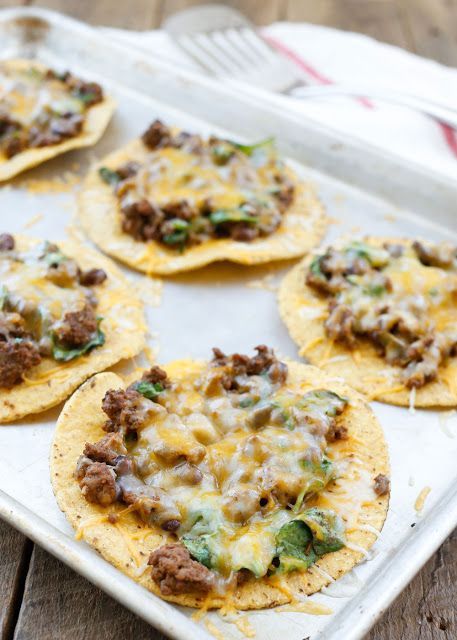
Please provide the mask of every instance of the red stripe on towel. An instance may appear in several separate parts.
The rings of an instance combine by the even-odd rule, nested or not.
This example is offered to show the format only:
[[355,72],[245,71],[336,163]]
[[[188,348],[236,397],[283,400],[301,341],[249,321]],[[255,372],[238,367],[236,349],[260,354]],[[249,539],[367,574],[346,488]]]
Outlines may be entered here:
[[[264,35],[265,39],[274,47],[293,62],[304,71],[319,84],[333,84],[332,80],[322,74],[311,65],[303,59],[294,51],[290,49],[280,41],[268,35]],[[457,158],[457,131],[449,125],[436,121],[442,131],[445,140],[451,153]],[[360,103],[369,108],[374,108],[369,99],[363,98],[358,98]]]
[[444,136],[446,142],[451,152],[457,157],[457,134],[456,130],[449,125],[441,122],[438,122]]
[[[270,44],[296,64],[300,68],[304,71],[319,84],[325,85],[334,84],[333,81],[324,75],[303,59],[294,51],[290,49],[280,41],[268,35],[265,38]],[[373,108],[372,103],[367,98],[361,97],[356,99],[366,107]]]

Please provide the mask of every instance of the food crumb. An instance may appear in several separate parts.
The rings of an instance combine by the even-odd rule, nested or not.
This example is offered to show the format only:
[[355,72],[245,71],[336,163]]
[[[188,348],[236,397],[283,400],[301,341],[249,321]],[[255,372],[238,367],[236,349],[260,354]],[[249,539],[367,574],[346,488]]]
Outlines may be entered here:
[[396,222],[397,220],[397,216],[393,214],[385,214],[384,217],[385,220],[391,222]]
[[65,171],[61,176],[50,178],[52,179],[34,179],[30,178],[21,180],[18,184],[18,187],[24,189],[29,193],[34,194],[38,194],[59,193],[72,191],[76,185],[80,184],[82,177],[79,175],[70,171]]
[[275,292],[279,289],[279,284],[276,280],[274,274],[268,274],[262,278],[258,279],[251,280],[246,283],[246,286],[249,288],[262,289],[268,291]]
[[428,496],[431,491],[431,487],[427,486],[421,490],[421,491],[417,497],[415,502],[414,504],[414,508],[418,515],[422,513],[425,503],[426,500]]
[[29,218],[29,220],[25,222],[22,228],[27,229],[31,227],[44,218],[43,213],[37,213]]

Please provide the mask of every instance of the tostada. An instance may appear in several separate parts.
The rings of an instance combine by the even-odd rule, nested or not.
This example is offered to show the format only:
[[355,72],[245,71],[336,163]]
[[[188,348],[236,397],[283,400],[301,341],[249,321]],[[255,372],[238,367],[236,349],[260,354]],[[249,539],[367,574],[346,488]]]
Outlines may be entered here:
[[212,136],[206,139],[198,135],[171,129],[156,119],[142,136],[104,158],[87,176],[79,201],[79,215],[86,233],[103,251],[146,273],[169,274],[198,268],[215,261],[226,260],[248,265],[302,256],[322,238],[326,223],[322,208],[311,187],[299,180],[297,176],[278,156],[272,139],[249,145]]
[[101,86],[94,82],[88,82],[68,72],[58,73],[37,61],[16,59],[0,61],[0,182],[9,179],[23,171],[69,150],[95,144],[102,135],[114,111],[114,101],[105,95]]
[[239,609],[256,609],[284,603],[314,592],[345,573],[366,556],[383,525],[389,503],[389,468],[387,446],[379,423],[363,398],[345,384],[308,365],[278,360],[272,350],[261,344],[254,357],[238,354],[227,356],[217,348],[211,361],[176,360],[163,369],[155,366],[129,385],[113,373],[100,373],[84,383],[66,403],[58,422],[51,454],[51,476],[57,502],[81,537],[98,550],[106,559],[143,586],[167,600],[195,607],[220,607],[229,602]]
[[457,388],[454,382],[457,372],[457,331],[457,247],[447,243],[434,244],[425,241],[371,237],[361,241],[342,241],[307,258],[291,270],[284,280],[279,293],[280,311],[292,337],[301,348],[301,354],[331,374],[342,376],[348,383],[371,398],[397,405],[436,406],[454,406],[457,402]]
[[74,389],[89,376],[139,352],[144,344],[146,327],[141,303],[132,292],[125,278],[109,259],[76,242],[64,241],[54,244],[20,235],[0,234],[0,422],[7,422],[28,414],[37,413],[55,405],[69,396]]

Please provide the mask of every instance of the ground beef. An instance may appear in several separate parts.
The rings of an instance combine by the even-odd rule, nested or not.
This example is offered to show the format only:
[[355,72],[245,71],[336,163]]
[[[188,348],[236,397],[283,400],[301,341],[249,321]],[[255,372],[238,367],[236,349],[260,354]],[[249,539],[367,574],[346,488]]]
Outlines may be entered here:
[[125,180],[132,177],[136,175],[141,167],[140,163],[133,161],[129,161],[117,168],[116,172],[119,176],[121,180]]
[[4,312],[0,311],[0,340],[7,341],[11,339],[26,337],[25,322],[24,318],[19,313],[13,312]]
[[85,82],[77,78],[73,85],[73,93],[78,97],[83,99],[86,108],[98,103],[103,100],[103,91],[101,87],[98,83],[92,82]]
[[129,389],[125,390],[121,389],[115,390],[111,389],[106,392],[102,402],[102,409],[109,418],[104,427],[105,431],[112,432],[114,431],[135,432],[142,420],[142,414],[138,412],[144,399],[142,395],[133,389]]
[[116,477],[114,469],[103,462],[93,462],[82,468],[81,478],[79,480],[79,484],[83,495],[89,502],[106,506],[115,502],[117,498],[118,492],[116,485]]
[[348,429],[346,426],[339,424],[334,420],[332,420],[329,425],[328,431],[325,435],[327,442],[333,442],[341,440],[348,440]]
[[15,241],[13,236],[7,233],[3,233],[1,234],[0,235],[0,251],[10,251],[14,249],[15,247]]
[[274,194],[280,206],[281,213],[283,212],[292,204],[294,197],[295,191],[295,187],[292,181],[286,176],[282,174],[275,175],[275,180],[278,185],[278,191]]
[[245,222],[239,222],[235,223],[228,223],[224,229],[224,225],[219,226],[222,231],[222,235],[227,235],[233,239],[237,241],[244,242],[248,242],[253,240],[259,237],[259,231],[257,227]]
[[349,252],[341,251],[334,248],[330,247],[324,255],[313,261],[314,268],[311,267],[307,272],[306,277],[306,284],[315,288],[321,292],[334,294],[345,288],[349,285],[346,279],[347,275],[362,275],[370,271],[371,267],[369,261],[362,257],[354,255]]
[[47,146],[51,146],[59,143],[66,139],[74,137],[81,133],[84,120],[83,116],[76,114],[68,114],[64,116],[52,118],[43,124],[31,126],[28,136],[28,146],[32,148]]
[[5,156],[9,159],[13,157],[21,152],[27,148],[27,136],[25,133],[18,130],[17,132],[7,135],[3,138],[1,143],[1,147],[4,152]]
[[225,355],[219,348],[213,348],[214,358],[213,356],[212,365],[218,367],[224,367],[225,371],[220,381],[225,389],[230,390],[236,390],[238,385],[236,379],[239,376],[248,375],[246,376],[259,375],[265,373],[269,376],[272,382],[276,384],[284,384],[287,378],[288,370],[286,364],[277,360],[273,350],[265,345],[260,345],[256,347],[257,355],[253,357],[236,353],[229,356]]
[[109,433],[96,443],[86,443],[84,450],[84,456],[85,456],[93,461],[106,463],[110,465],[114,465],[119,457],[119,456],[128,454],[124,442],[123,437],[118,433]]
[[345,343],[349,346],[353,346],[356,341],[354,331],[354,326],[355,318],[351,308],[346,305],[337,303],[336,301],[332,300],[329,305],[329,315],[325,322],[325,327],[328,335],[331,339],[340,341]]
[[8,114],[0,113],[0,149],[3,151],[7,158],[11,158],[22,150],[26,145],[26,137],[22,125],[18,122],[12,119]]
[[15,341],[0,342],[0,387],[7,388],[11,388],[15,385],[21,383],[23,378],[23,374],[33,367],[39,364],[41,359],[38,349],[33,343],[27,340]]
[[383,474],[378,474],[374,479],[374,490],[377,495],[380,496],[386,495],[390,489],[390,481],[388,477]]
[[402,256],[404,252],[404,246],[398,244],[392,243],[385,243],[383,246],[384,248],[389,254],[392,258],[398,258]]
[[173,147],[177,148],[181,148],[188,153],[195,154],[201,154],[203,150],[203,143],[202,139],[199,135],[181,131],[177,135],[173,137],[172,143]]
[[107,279],[107,273],[102,269],[95,268],[90,270],[79,272],[79,283],[84,286],[93,286],[101,284]]
[[427,266],[432,266],[445,269],[451,267],[455,264],[457,256],[457,249],[454,245],[444,242],[434,245],[427,245],[420,243],[422,242],[415,241],[412,246],[421,263]]
[[67,347],[80,347],[88,343],[97,329],[97,319],[92,306],[86,305],[81,311],[71,312],[67,312],[59,326],[55,330],[55,334],[59,343]]
[[67,86],[75,97],[83,100],[86,107],[91,106],[102,101],[103,99],[103,91],[100,85],[94,82],[86,82],[68,71],[58,75],[54,70],[48,70],[45,77],[49,80],[59,80],[67,85]]
[[132,203],[122,207],[121,211],[123,216],[121,224],[122,230],[132,236],[137,240],[146,241],[160,238],[160,226],[165,219],[165,215],[160,208],[143,199],[137,202]]
[[155,120],[142,135],[142,142],[151,150],[159,149],[171,145],[172,141],[172,136],[168,127],[159,120]]
[[178,530],[181,524],[182,523],[178,520],[176,519],[172,519],[165,522],[161,525],[161,528],[166,531],[172,532]]
[[184,199],[164,205],[162,206],[162,210],[165,214],[167,218],[178,218],[189,222],[192,218],[196,217],[199,213],[198,209],[194,206],[191,205],[188,201]]
[[148,564],[152,566],[152,578],[158,585],[163,595],[170,595],[186,593],[201,592],[205,593],[211,590],[214,584],[214,574],[203,565],[192,559],[186,548],[181,543],[174,543],[162,546],[152,552],[149,558]]
[[155,365],[148,370],[143,373],[141,380],[148,382],[152,384],[160,383],[163,388],[168,388],[171,386],[171,382],[168,377],[166,372],[158,366]]
[[405,362],[409,362],[404,375],[406,386],[410,388],[417,388],[437,378],[439,367],[443,359],[449,353],[443,352],[442,347],[433,335],[428,335],[413,342],[407,349],[404,355]]
[[0,113],[0,136],[3,136],[8,133],[12,130],[15,130],[21,127],[20,123],[11,118],[7,113]]

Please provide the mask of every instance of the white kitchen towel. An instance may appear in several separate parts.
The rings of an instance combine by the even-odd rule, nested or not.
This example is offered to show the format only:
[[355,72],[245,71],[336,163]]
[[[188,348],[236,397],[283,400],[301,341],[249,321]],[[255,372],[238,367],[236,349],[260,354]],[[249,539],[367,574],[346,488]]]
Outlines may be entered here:
[[[372,85],[418,95],[457,108],[457,70],[420,57],[393,46],[382,43],[363,35],[302,23],[277,23],[262,29],[263,35],[286,56],[301,68],[310,84],[334,83]],[[302,100],[303,113],[325,124],[368,141],[436,171],[457,179],[457,132],[415,111],[381,102],[336,98]],[[198,71],[196,64],[182,52],[163,31],[132,32],[115,29],[104,29],[105,33],[127,44],[144,49],[155,56]]]

